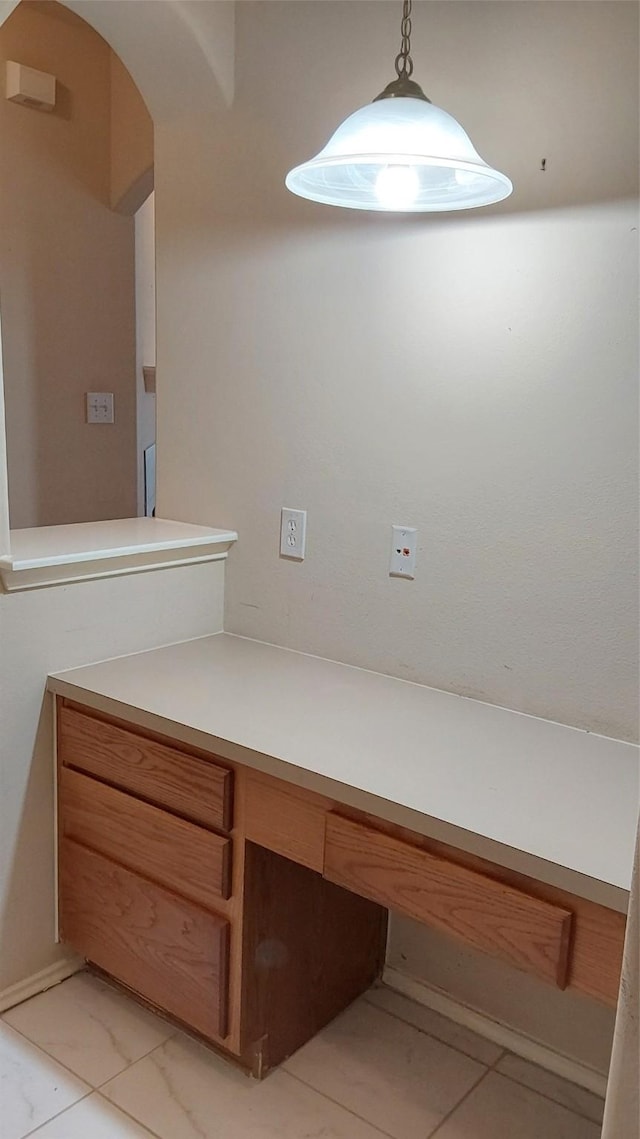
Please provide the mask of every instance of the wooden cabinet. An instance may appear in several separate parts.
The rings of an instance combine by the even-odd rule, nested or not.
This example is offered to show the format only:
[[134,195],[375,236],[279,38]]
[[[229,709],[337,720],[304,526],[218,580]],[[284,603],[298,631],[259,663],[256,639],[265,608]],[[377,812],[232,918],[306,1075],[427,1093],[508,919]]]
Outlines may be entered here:
[[66,939],[85,957],[155,1004],[207,1036],[225,1038],[227,1030],[228,991],[229,924],[226,920],[83,846],[64,838],[61,847],[60,870],[60,921]]
[[[91,963],[150,1003],[232,1055],[259,1075],[283,1060],[369,986],[381,972],[384,962],[387,915],[385,908],[323,879],[324,810],[316,819],[321,829],[321,848],[312,857],[302,840],[308,808],[303,798],[293,796],[289,822],[298,816],[302,826],[287,840],[288,822],[271,849],[249,842],[260,819],[264,838],[279,825],[278,797],[271,797],[268,779],[259,791],[261,810],[246,785],[247,772],[216,757],[137,730],[64,701],[58,702],[59,917],[61,936]],[[289,859],[278,856],[283,843]]]
[[571,987],[611,1004],[616,1001],[625,927],[623,915],[284,782],[59,699],[58,708],[59,907],[61,936],[92,963],[148,1002],[235,1057],[259,1075],[282,1061],[379,977],[384,961],[388,909],[395,909],[561,987]]

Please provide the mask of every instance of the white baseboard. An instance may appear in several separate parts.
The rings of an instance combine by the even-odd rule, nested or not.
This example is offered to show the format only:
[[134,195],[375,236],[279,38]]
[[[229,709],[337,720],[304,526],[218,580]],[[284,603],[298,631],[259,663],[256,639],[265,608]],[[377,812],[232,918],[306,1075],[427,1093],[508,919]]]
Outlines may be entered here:
[[607,1081],[606,1075],[556,1051],[536,1040],[487,1016],[481,1012],[458,1001],[444,992],[424,982],[408,976],[388,965],[383,972],[383,981],[388,987],[486,1038],[521,1057],[601,1097],[605,1097]]
[[5,1011],[40,993],[45,991],[63,981],[84,967],[84,961],[80,958],[74,956],[65,958],[18,983],[0,991],[0,1013]]

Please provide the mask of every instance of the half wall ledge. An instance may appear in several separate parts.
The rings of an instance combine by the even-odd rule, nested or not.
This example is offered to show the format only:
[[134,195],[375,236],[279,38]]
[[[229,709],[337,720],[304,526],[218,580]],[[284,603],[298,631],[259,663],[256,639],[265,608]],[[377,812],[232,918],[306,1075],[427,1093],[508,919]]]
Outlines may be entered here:
[[12,592],[208,561],[224,559],[238,536],[235,531],[211,528],[163,519],[138,517],[125,519],[11,530],[11,553],[0,558],[0,577],[5,592]]

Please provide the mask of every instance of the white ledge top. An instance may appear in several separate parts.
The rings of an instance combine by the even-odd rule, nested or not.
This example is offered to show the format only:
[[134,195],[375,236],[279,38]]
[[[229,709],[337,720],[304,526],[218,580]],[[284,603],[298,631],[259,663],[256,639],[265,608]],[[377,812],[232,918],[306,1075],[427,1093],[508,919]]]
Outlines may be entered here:
[[224,557],[238,535],[234,532],[156,518],[137,517],[124,519],[12,530],[10,536],[11,554],[0,559],[0,575],[6,590],[35,588],[47,585],[181,564],[191,561],[213,560]]
[[96,709],[267,772],[616,909],[627,909],[638,809],[638,748],[634,745],[409,682],[223,633],[60,673],[49,678],[49,690]]

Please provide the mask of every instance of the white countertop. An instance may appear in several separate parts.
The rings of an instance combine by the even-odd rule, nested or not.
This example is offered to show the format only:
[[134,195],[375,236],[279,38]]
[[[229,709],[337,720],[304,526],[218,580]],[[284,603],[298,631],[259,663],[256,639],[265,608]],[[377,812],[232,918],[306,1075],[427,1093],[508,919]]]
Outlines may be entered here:
[[11,554],[0,558],[0,575],[6,590],[37,588],[46,585],[173,565],[198,560],[215,560],[224,556],[237,537],[236,532],[150,517],[133,518],[20,529],[10,531]]
[[53,692],[304,786],[616,909],[626,910],[638,813],[638,750],[636,746],[412,683],[223,633],[50,676],[48,687]]

